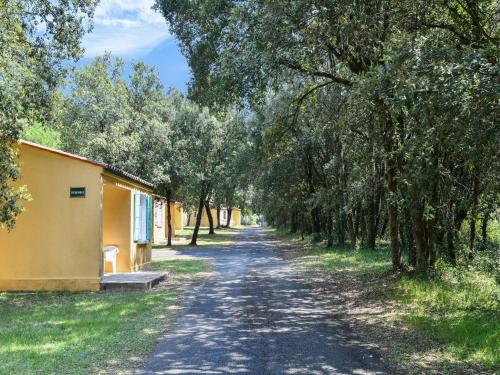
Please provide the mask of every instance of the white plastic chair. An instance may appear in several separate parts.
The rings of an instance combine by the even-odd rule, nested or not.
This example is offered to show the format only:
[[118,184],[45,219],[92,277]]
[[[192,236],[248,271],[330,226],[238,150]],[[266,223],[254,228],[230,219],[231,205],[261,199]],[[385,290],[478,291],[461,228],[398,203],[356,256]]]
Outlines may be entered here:
[[104,268],[106,263],[107,262],[111,262],[112,264],[113,273],[116,273],[116,263],[117,255],[119,252],[119,248],[113,245],[110,245],[105,247],[102,250],[104,257]]

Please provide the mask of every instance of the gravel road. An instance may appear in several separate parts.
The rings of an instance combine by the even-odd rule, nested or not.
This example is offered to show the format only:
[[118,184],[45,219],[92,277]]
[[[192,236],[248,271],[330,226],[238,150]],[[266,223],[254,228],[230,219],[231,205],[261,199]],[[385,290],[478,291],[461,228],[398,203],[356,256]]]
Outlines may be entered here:
[[215,275],[187,299],[186,305],[179,317],[160,340],[142,368],[136,374],[366,374],[384,374],[391,373],[382,361],[378,350],[364,343],[363,338],[357,337],[333,314],[328,302],[318,296],[304,284],[288,263],[279,257],[272,240],[268,239],[259,228],[241,231],[235,245],[222,248],[183,249],[182,254],[213,259]]

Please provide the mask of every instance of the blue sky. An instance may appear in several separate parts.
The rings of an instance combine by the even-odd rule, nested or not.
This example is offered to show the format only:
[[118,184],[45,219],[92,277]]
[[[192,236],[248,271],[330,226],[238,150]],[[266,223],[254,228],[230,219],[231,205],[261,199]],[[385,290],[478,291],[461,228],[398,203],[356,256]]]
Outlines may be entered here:
[[150,8],[155,0],[102,0],[95,10],[94,23],[94,31],[84,36],[82,43],[86,51],[84,57],[78,65],[86,64],[96,56],[108,51],[124,59],[127,64],[127,74],[130,70],[130,63],[141,60],[148,64],[157,66],[160,77],[167,90],[171,85],[186,93],[186,85],[190,78],[190,72],[186,60],[179,51],[175,37],[170,34],[164,18]]

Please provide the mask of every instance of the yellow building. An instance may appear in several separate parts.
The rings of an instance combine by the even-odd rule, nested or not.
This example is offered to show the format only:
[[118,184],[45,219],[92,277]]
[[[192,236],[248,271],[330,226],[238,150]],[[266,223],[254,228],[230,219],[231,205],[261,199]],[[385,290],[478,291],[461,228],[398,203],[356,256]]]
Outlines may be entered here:
[[[233,208],[231,214],[230,227],[236,227],[241,226],[241,210],[238,208]],[[220,213],[220,222],[223,227],[227,224],[228,208],[221,208]],[[204,208],[203,212],[200,225],[202,227],[208,227],[209,223],[208,216],[206,211]],[[196,212],[190,215],[188,222],[188,226],[195,226],[196,220]],[[217,212],[216,208],[211,208],[211,212],[214,222],[214,226],[217,226]]]
[[[6,228],[0,229],[0,290],[8,291],[63,290],[98,290],[104,271],[102,247],[113,244],[119,248],[117,259],[117,272],[130,272],[151,261],[152,213],[152,197],[153,185],[133,175],[103,163],[92,161],[82,157],[23,141],[20,145],[20,157],[21,175],[16,185],[26,185],[32,199],[23,203],[25,210],[18,218],[15,228],[9,233]],[[110,270],[110,264],[106,262],[106,271]]]
[[[153,237],[153,244],[162,244],[166,243],[168,236],[168,214],[166,198],[154,194],[154,214]],[[171,201],[171,214],[172,238],[175,238],[175,234],[176,230],[183,230],[183,225],[182,219],[183,215],[183,210],[182,205],[178,202]]]

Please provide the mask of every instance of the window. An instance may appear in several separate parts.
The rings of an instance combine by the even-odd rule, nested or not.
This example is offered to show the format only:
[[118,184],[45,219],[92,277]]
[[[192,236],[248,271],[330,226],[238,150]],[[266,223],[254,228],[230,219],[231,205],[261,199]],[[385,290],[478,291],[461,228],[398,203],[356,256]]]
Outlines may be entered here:
[[161,228],[164,226],[165,214],[165,206],[162,202],[158,201],[155,202],[154,215],[154,223],[155,227]]
[[151,218],[152,214],[151,210],[152,208],[152,201],[151,197],[145,194],[140,193],[136,192],[134,195],[134,241],[141,243],[146,243],[150,241],[151,237],[151,228],[152,222]]

